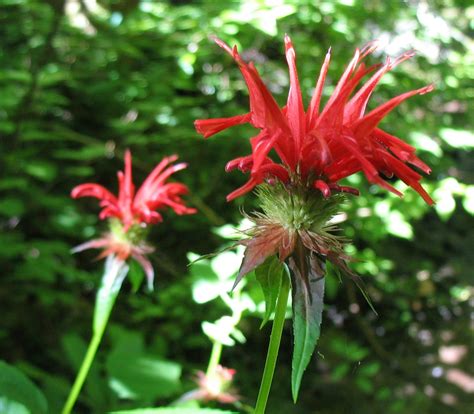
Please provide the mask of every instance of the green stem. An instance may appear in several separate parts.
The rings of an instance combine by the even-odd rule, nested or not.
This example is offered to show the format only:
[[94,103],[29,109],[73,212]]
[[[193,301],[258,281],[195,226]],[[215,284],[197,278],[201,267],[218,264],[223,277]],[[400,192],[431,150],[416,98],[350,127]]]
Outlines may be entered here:
[[101,281],[101,285],[97,293],[93,323],[93,334],[83,361],[72,388],[62,411],[62,414],[69,414],[71,411],[78,397],[92,364],[105,330],[114,304],[123,281],[128,271],[128,267],[123,261],[116,258],[112,255],[107,257],[105,265],[105,271]]
[[214,373],[219,363],[222,351],[222,345],[219,341],[214,341],[208,366],[206,373],[208,377]]
[[91,366],[105,330],[106,324],[104,324],[102,329],[94,334],[90,342],[85,356],[75,381],[73,386],[70,392],[67,400],[62,411],[62,414],[69,414],[71,411],[77,399],[86,378]]
[[287,275],[283,275],[276,307],[275,313],[265,365],[264,371],[258,396],[254,412],[254,414],[264,414],[272,382],[280,345],[283,328],[285,320],[285,316],[290,289],[289,279]]

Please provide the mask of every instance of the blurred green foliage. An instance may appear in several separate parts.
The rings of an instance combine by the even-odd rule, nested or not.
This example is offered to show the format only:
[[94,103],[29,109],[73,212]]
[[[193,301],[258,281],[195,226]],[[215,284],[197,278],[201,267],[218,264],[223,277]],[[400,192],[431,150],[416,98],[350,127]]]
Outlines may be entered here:
[[[296,48],[301,81],[307,102],[327,48],[333,49],[326,98],[355,47],[377,37],[385,44],[378,58],[415,48],[419,54],[385,77],[371,104],[376,105],[397,94],[434,82],[436,92],[407,101],[384,121],[385,129],[417,146],[421,156],[434,170],[425,183],[438,204],[431,209],[410,189],[402,200],[367,184],[361,175],[348,180],[362,189],[361,197],[350,199],[340,217],[345,234],[354,241],[347,251],[358,259],[351,265],[364,279],[379,316],[375,316],[351,282],[329,275],[318,358],[314,358],[306,373],[297,407],[292,404],[289,385],[292,343],[290,325],[286,328],[268,413],[471,413],[474,382],[473,339],[468,320],[474,304],[472,281],[474,234],[474,179],[472,118],[474,90],[473,6],[463,0],[416,2],[342,0],[338,1],[288,0],[189,1],[115,0],[2,0],[0,7],[0,248],[1,357],[21,370],[45,392],[51,414],[60,410],[89,334],[95,295],[103,265],[90,253],[72,256],[69,249],[106,229],[97,219],[94,201],[73,202],[69,197],[70,188],[85,181],[99,182],[113,189],[124,149],[131,148],[140,181],[165,154],[178,153],[190,166],[178,177],[193,190],[188,200],[201,211],[199,215],[179,217],[167,212],[164,223],[152,229],[151,240],[158,248],[152,259],[158,274],[152,295],[127,283],[120,295],[94,369],[77,406],[77,412],[91,413],[167,404],[192,387],[193,371],[205,368],[211,345],[201,330],[201,321],[219,319],[227,310],[216,302],[196,304],[191,291],[196,275],[187,270],[187,252],[210,253],[226,242],[211,229],[225,224],[238,225],[241,207],[252,210],[254,197],[249,196],[227,205],[224,196],[247,178],[238,173],[226,175],[222,169],[229,159],[248,153],[250,128],[242,126],[207,142],[197,136],[193,128],[193,119],[234,115],[248,110],[247,91],[236,66],[209,38],[213,33],[245,50],[244,57],[253,61],[280,102],[285,102],[289,78],[283,54],[283,33],[290,33]],[[237,369],[236,382],[245,403],[254,403],[266,350],[268,327],[259,332],[260,318],[246,314],[239,327],[248,342],[224,350],[223,365]],[[246,289],[258,304],[263,300],[255,279],[250,276]]]

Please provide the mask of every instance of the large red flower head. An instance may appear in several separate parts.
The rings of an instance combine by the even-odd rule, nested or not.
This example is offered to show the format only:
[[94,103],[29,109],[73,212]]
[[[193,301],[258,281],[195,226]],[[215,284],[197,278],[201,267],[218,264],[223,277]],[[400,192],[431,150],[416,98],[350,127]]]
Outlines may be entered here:
[[165,158],[156,166],[136,192],[132,179],[132,156],[128,149],[125,154],[125,170],[118,172],[119,191],[117,197],[101,185],[93,183],[87,183],[76,186],[71,193],[72,198],[91,197],[99,199],[102,210],[99,215],[100,219],[110,218],[110,232],[99,239],[92,240],[78,246],[73,250],[76,252],[91,248],[99,248],[104,250],[99,257],[105,257],[112,254],[121,260],[126,260],[130,257],[134,258],[143,268],[147,276],[149,286],[152,286],[154,274],[151,264],[145,255],[154,249],[145,243],[145,228],[147,224],[154,224],[162,221],[162,215],[157,211],[169,207],[179,214],[194,214],[196,210],[185,205],[180,196],[188,194],[188,189],[183,183],[165,182],[172,174],[187,167],[186,163],[173,164],[178,158],[175,154]]
[[[324,197],[328,197],[332,190],[358,193],[355,189],[339,186],[339,181],[361,170],[371,183],[375,183],[401,196],[400,192],[382,178],[395,175],[417,191],[429,205],[434,202],[420,184],[421,175],[407,164],[411,164],[427,174],[431,169],[415,156],[415,149],[400,139],[378,128],[380,121],[391,111],[406,99],[414,95],[427,93],[433,89],[432,85],[401,94],[367,113],[366,108],[369,98],[382,77],[400,63],[413,56],[412,52],[406,53],[393,60],[387,58],[386,63],[367,67],[363,61],[376,47],[375,43],[370,43],[361,50],[356,49],[354,56],[346,68],[324,108],[320,111],[320,103],[331,54],[327,53],[309,106],[305,111],[297,73],[295,52],[290,38],[285,35],[285,46],[290,78],[290,88],[286,107],[280,108],[259,75],[253,63],[245,63],[235,47],[231,48],[220,39],[215,39],[216,43],[231,55],[238,64],[249,90],[250,100],[250,113],[227,118],[197,120],[195,124],[197,131],[207,138],[231,126],[248,123],[260,130],[259,134],[251,139],[252,154],[232,160],[226,166],[227,172],[236,168],[250,173],[250,179],[245,185],[228,195],[228,201],[241,196],[269,178],[276,178],[284,183],[296,179],[321,191]],[[280,159],[277,163],[268,155],[273,148]],[[371,77],[354,93],[364,77],[371,73]]]

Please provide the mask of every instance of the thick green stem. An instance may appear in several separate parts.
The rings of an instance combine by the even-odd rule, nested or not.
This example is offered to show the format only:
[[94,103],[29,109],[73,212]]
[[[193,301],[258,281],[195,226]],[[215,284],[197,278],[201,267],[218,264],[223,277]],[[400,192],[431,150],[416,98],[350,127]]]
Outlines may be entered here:
[[208,377],[214,373],[219,363],[221,355],[222,349],[222,345],[219,341],[214,341],[209,362],[207,369],[206,374]]
[[270,339],[265,365],[264,371],[255,409],[253,414],[264,414],[272,382],[280,345],[283,328],[285,320],[285,316],[290,289],[290,284],[288,276],[285,274],[282,278],[282,282],[280,288]]
[[75,381],[62,411],[62,414],[69,414],[71,411],[78,397],[93,361],[97,350],[103,336],[104,330],[105,332],[106,322],[100,331],[95,332],[90,342],[85,356]]

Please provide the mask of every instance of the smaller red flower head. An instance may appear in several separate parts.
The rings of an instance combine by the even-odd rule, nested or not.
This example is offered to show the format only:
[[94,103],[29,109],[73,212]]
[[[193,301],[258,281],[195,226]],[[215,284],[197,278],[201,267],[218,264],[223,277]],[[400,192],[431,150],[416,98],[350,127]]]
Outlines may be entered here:
[[[408,98],[418,94],[425,94],[433,89],[432,85],[403,93],[367,113],[366,108],[374,89],[384,75],[399,64],[413,56],[413,52],[408,52],[393,60],[387,58],[385,63],[367,67],[363,61],[376,48],[375,43],[370,43],[361,50],[356,49],[354,56],[343,73],[332,94],[320,112],[320,105],[323,88],[330,61],[331,54],[329,50],[324,61],[311,101],[305,111],[296,65],[296,55],[290,38],[285,35],[285,51],[289,70],[290,86],[286,106],[280,107],[262,80],[253,63],[246,63],[235,47],[231,48],[220,39],[214,39],[237,63],[249,90],[250,113],[227,118],[196,120],[196,130],[206,138],[235,125],[249,123],[260,131],[251,141],[252,154],[229,161],[225,171],[237,169],[250,174],[250,180],[244,185],[227,196],[229,201],[250,191],[263,182],[276,179],[284,183],[296,180],[320,191],[324,197],[329,197],[332,191],[344,191],[358,194],[358,190],[338,185],[338,181],[362,170],[369,182],[379,185],[400,196],[400,192],[382,178],[396,176],[417,191],[428,204],[433,204],[432,200],[420,184],[421,175],[412,169],[409,164],[426,173],[430,173],[430,168],[415,156],[415,149],[400,139],[380,129],[378,125],[386,115]],[[354,93],[364,77],[371,73],[371,77]],[[280,159],[276,162],[270,157],[272,149]]]
[[111,231],[102,238],[89,241],[75,248],[74,252],[80,251],[91,248],[99,248],[104,249],[99,258],[113,254],[123,261],[132,257],[142,266],[147,276],[149,285],[151,287],[154,275],[152,265],[144,255],[152,252],[153,248],[144,243],[144,230],[147,224],[155,224],[162,221],[162,216],[157,210],[170,207],[179,215],[196,213],[196,209],[185,206],[181,196],[188,193],[188,188],[182,183],[167,183],[166,180],[174,173],[187,167],[186,163],[171,164],[179,158],[175,155],[164,158],[153,170],[145,180],[136,193],[132,178],[132,158],[131,153],[128,149],[125,154],[125,170],[118,172],[119,191],[117,197],[101,185],[94,183],[87,183],[76,186],[71,193],[72,198],[91,197],[99,199],[102,210],[99,215],[100,219],[111,218],[110,227]]
[[241,398],[239,396],[232,387],[233,378],[236,373],[234,369],[227,368],[220,365],[217,365],[214,372],[207,374],[201,371],[198,371],[195,381],[198,385],[198,389],[192,391],[185,396],[182,400],[198,400],[206,402],[215,401],[225,404],[232,404],[236,402]]
[[115,217],[121,221],[126,232],[133,224],[154,224],[162,221],[162,215],[155,210],[170,207],[179,215],[196,213],[195,209],[186,207],[180,196],[188,193],[188,188],[180,183],[166,183],[167,179],[174,173],[187,167],[186,163],[171,164],[179,158],[174,155],[165,158],[159,163],[145,180],[136,193],[132,178],[132,157],[128,149],[125,154],[125,172],[118,171],[119,191],[117,198],[103,186],[95,183],[86,183],[75,187],[71,193],[72,198],[89,197],[100,199],[100,205],[103,209],[99,215],[100,219]]

